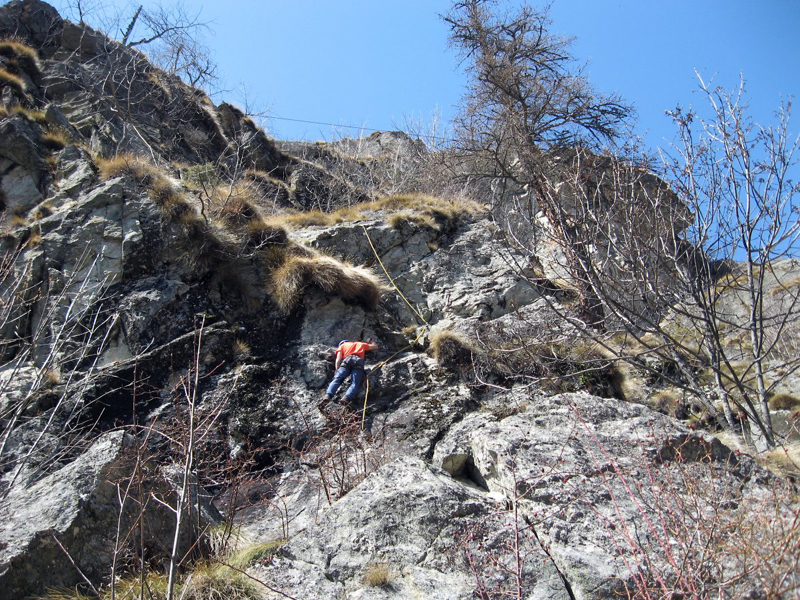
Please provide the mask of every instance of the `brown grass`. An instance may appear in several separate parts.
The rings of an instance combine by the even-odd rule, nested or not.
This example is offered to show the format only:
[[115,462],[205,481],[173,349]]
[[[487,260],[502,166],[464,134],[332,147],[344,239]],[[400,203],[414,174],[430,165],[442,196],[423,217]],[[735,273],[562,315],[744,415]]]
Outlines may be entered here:
[[273,225],[261,219],[255,219],[247,223],[245,234],[245,243],[247,248],[252,249],[263,249],[271,246],[280,245],[282,246],[288,244],[288,235],[286,231],[283,227]]
[[9,109],[5,109],[8,116],[19,116],[31,122],[43,125],[47,124],[45,112],[16,105]]
[[5,40],[0,40],[0,55],[10,59],[10,63],[16,68],[20,69],[33,79],[38,78],[41,74],[37,52],[32,47],[15,40],[7,39]]
[[678,395],[670,391],[664,390],[656,393],[651,399],[650,404],[653,409],[666,415],[676,417],[678,416],[679,408],[681,403],[681,399]]
[[306,288],[310,285],[316,286],[324,292],[336,295],[346,301],[358,303],[368,310],[376,310],[384,289],[379,279],[369,270],[351,265],[321,254],[309,256],[289,255],[280,266],[273,271],[270,289],[270,295],[282,311],[288,314],[297,306]]
[[31,217],[35,220],[39,220],[47,217],[53,214],[52,206],[49,201],[40,204],[33,212]]
[[253,204],[242,198],[231,198],[219,211],[219,216],[227,223],[238,225],[244,225],[253,220],[259,217],[258,211]]
[[18,76],[3,68],[0,68],[0,88],[6,87],[10,88],[19,95],[24,95],[26,91],[26,85],[22,79]]
[[417,214],[406,211],[393,214],[388,218],[387,222],[392,228],[399,229],[406,225],[410,225],[435,230],[439,229],[434,219],[429,214]]
[[475,214],[482,210],[478,204],[472,202],[457,200],[448,200],[420,194],[405,194],[386,197],[376,201],[364,203],[340,209],[332,213],[314,211],[295,213],[273,218],[291,228],[300,228],[312,226],[329,226],[362,218],[378,212],[389,213],[400,213],[390,215],[387,220],[392,227],[398,227],[405,223],[411,223],[439,231],[450,231],[462,216],[469,214]]
[[439,364],[448,369],[457,370],[461,370],[472,364],[472,359],[478,352],[477,347],[468,339],[462,334],[450,329],[444,329],[433,332],[430,337],[430,350],[434,358]]
[[41,133],[39,140],[42,145],[46,148],[53,151],[58,151],[69,145],[72,141],[68,133],[62,129],[58,128],[50,128]]
[[126,175],[136,179],[139,183],[147,185],[153,177],[164,177],[163,173],[145,157],[129,154],[120,154],[110,158],[97,158],[96,163],[98,167],[100,176],[104,181],[114,177]]
[[794,410],[800,407],[800,398],[788,393],[777,393],[770,397],[768,402],[770,410]]
[[364,582],[370,587],[381,587],[385,586],[391,582],[391,576],[388,564],[381,562],[376,563],[371,563],[367,568],[364,575]]

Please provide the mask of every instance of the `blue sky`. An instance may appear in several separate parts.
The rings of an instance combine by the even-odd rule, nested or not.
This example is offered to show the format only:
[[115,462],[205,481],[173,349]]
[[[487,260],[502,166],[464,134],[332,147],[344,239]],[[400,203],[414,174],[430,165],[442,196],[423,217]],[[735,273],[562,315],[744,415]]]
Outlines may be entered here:
[[[447,46],[447,28],[438,15],[449,10],[450,0],[186,0],[185,6],[211,25],[205,38],[219,66],[221,92],[213,96],[265,115],[264,125],[275,138],[315,140],[360,133],[355,129],[283,120],[298,119],[366,129],[401,129],[409,120],[430,122],[435,112],[442,123],[453,117],[465,83],[455,55]],[[672,128],[664,109],[700,103],[694,69],[725,88],[735,86],[742,71],[747,81],[752,117],[765,123],[783,99],[800,94],[800,0],[556,0],[551,4],[552,32],[576,38],[572,50],[577,59],[589,61],[586,73],[598,91],[619,93],[638,110],[637,131],[652,149],[672,137]],[[60,9],[71,0],[52,2]]]

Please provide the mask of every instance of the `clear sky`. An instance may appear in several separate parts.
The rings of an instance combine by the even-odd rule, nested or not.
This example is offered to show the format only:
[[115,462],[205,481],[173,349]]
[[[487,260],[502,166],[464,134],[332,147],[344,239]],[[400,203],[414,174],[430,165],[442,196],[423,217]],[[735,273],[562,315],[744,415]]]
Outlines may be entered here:
[[[450,0],[185,0],[186,8],[211,25],[205,39],[219,66],[221,92],[213,96],[267,116],[263,123],[271,135],[279,139],[319,140],[344,135],[358,136],[359,130],[284,120],[295,119],[333,124],[386,130],[404,128],[408,120],[429,122],[437,110],[443,122],[453,116],[465,82],[453,52],[447,47],[447,28],[438,15],[449,10]],[[553,0],[551,10],[553,32],[576,39],[572,50],[578,59],[588,61],[588,78],[599,91],[619,93],[638,110],[637,131],[652,149],[672,137],[672,127],[663,110],[700,102],[694,70],[728,88],[737,84],[740,71],[745,75],[754,119],[766,123],[783,98],[800,95],[800,0]],[[57,0],[52,3],[59,9],[76,0]],[[792,131],[800,131],[798,114]],[[128,0],[114,0],[121,6]]]

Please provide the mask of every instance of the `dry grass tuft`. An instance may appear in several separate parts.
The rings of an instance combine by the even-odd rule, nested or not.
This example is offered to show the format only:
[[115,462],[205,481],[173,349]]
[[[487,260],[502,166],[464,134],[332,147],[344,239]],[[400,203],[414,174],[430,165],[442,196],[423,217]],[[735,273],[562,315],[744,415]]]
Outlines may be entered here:
[[311,256],[290,255],[273,271],[270,294],[281,310],[288,314],[297,306],[305,290],[309,285],[313,285],[325,292],[334,294],[346,301],[355,302],[372,311],[376,309],[384,289],[379,279],[369,270],[344,263],[331,257],[313,253]]
[[41,72],[38,59],[38,55],[35,49],[18,41],[10,39],[0,40],[0,56],[4,56],[8,59],[7,63],[9,69],[24,71],[31,79],[35,79],[41,76]]
[[439,229],[435,220],[429,214],[418,214],[407,211],[403,211],[398,213],[393,214],[388,218],[387,222],[392,228],[399,229],[406,225],[411,225],[438,231]]
[[771,396],[768,402],[770,410],[794,410],[800,408],[800,398],[788,393],[779,393]]
[[18,76],[1,67],[0,70],[0,88],[9,88],[19,95],[24,95],[27,88],[25,82]]
[[398,213],[388,216],[388,222],[393,227],[400,227],[406,222],[441,232],[451,231],[461,217],[468,214],[475,214],[483,210],[477,203],[460,200],[448,200],[420,194],[404,194],[387,197],[373,202],[364,203],[340,209],[332,213],[313,211],[289,214],[274,218],[290,228],[300,228],[312,226],[331,226],[339,223],[354,221],[367,216],[371,213],[381,212]]
[[238,358],[247,358],[251,356],[251,349],[248,343],[244,340],[240,339],[235,339],[233,345],[233,349],[234,355]]
[[4,109],[7,116],[19,116],[31,122],[43,125],[47,124],[45,112],[33,109],[26,108],[22,106],[16,105],[9,109]]
[[39,220],[47,217],[53,214],[52,204],[48,201],[43,202],[43,203],[36,207],[31,216],[33,220]]
[[388,585],[391,581],[391,574],[388,565],[382,562],[372,563],[367,567],[364,576],[364,580],[367,585],[371,587],[382,587]]
[[196,566],[182,585],[179,593],[174,596],[185,600],[256,600],[263,597],[258,589],[257,584],[245,575],[222,564],[212,564]]
[[269,562],[276,553],[286,544],[286,540],[279,540],[275,541],[249,545],[231,554],[225,562],[234,567],[244,570],[256,564],[261,564]]
[[72,142],[71,138],[67,132],[59,128],[49,128],[40,135],[39,142],[46,148],[53,151],[59,151],[68,145]]
[[800,473],[800,443],[795,443],[785,446],[780,446],[762,454],[757,457],[761,463],[775,473],[781,476],[790,476],[797,477]]
[[219,211],[219,215],[225,222],[236,225],[244,225],[253,220],[259,218],[258,210],[249,202],[242,198],[231,198]]
[[653,395],[650,402],[650,406],[655,410],[663,414],[677,418],[680,411],[681,399],[675,392],[664,390]]
[[257,249],[259,250],[278,245],[285,246],[288,242],[288,235],[285,228],[271,224],[260,219],[254,219],[247,224],[245,235],[245,244],[248,249]]
[[100,176],[104,181],[114,177],[126,175],[135,179],[139,183],[143,185],[148,185],[153,177],[164,177],[162,172],[145,157],[131,154],[119,154],[111,158],[97,158],[96,163],[98,167]]
[[432,333],[430,337],[430,351],[437,362],[445,368],[451,370],[462,370],[471,365],[474,356],[479,352],[476,346],[467,338],[462,334],[450,329],[442,329]]

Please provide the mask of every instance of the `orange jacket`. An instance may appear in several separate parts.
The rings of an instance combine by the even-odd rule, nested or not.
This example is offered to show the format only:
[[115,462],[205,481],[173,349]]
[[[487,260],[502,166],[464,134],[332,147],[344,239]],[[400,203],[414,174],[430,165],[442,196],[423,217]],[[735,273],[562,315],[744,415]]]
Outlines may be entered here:
[[362,359],[365,359],[365,352],[371,349],[371,345],[366,342],[356,342],[346,341],[339,345],[337,349],[337,357],[340,361],[349,356],[354,354],[358,356]]

